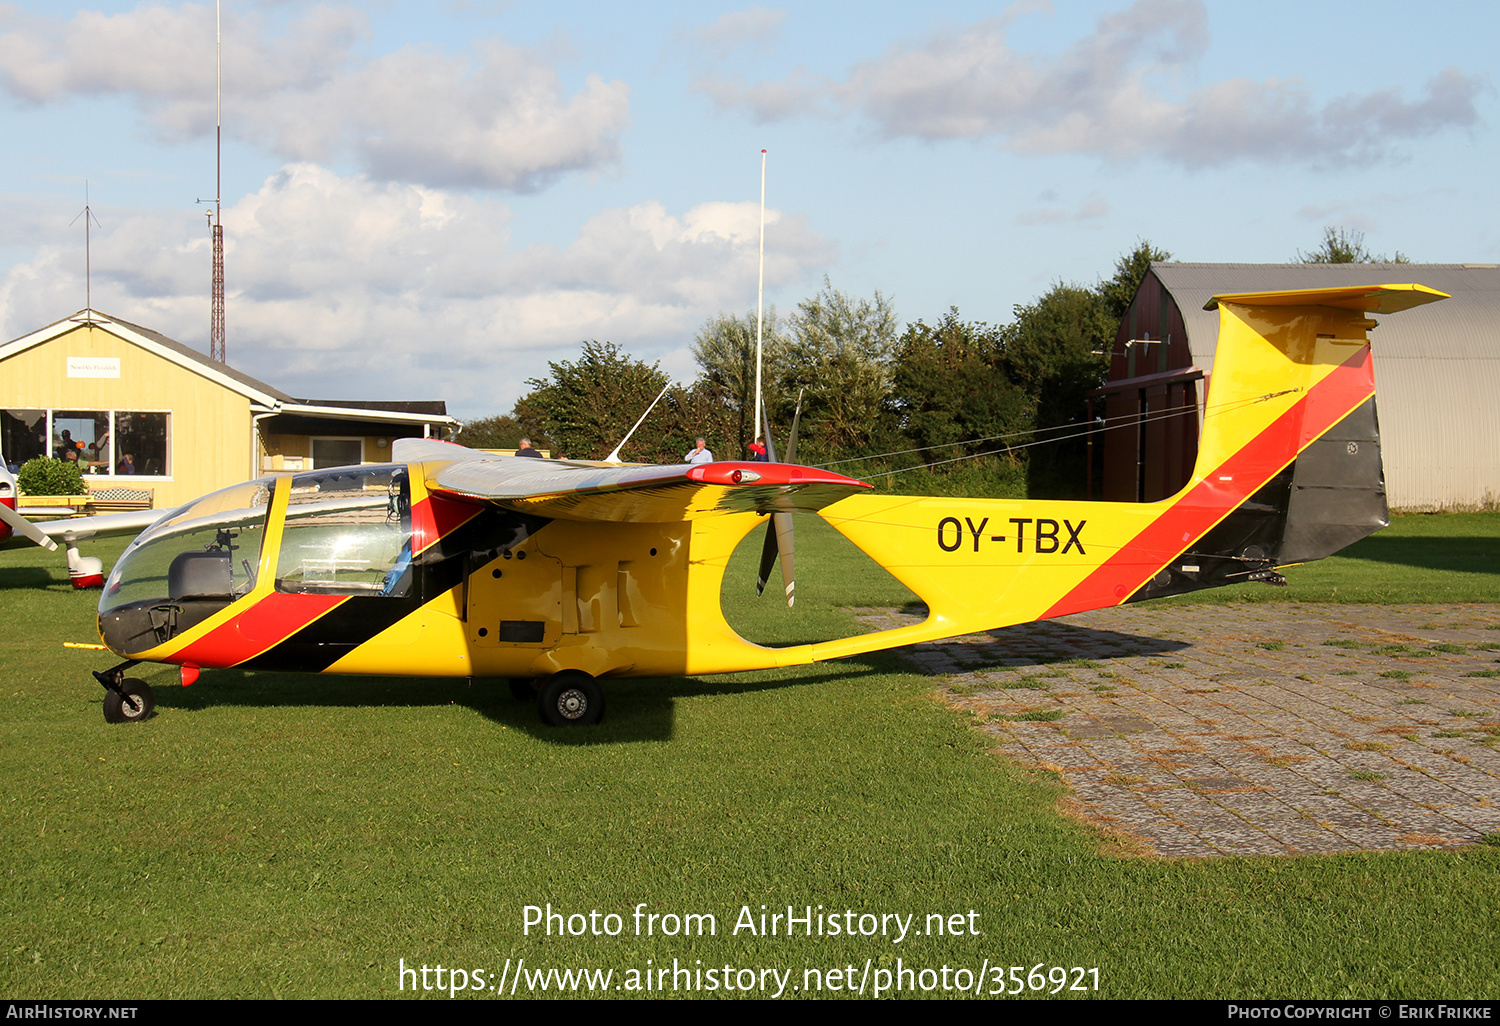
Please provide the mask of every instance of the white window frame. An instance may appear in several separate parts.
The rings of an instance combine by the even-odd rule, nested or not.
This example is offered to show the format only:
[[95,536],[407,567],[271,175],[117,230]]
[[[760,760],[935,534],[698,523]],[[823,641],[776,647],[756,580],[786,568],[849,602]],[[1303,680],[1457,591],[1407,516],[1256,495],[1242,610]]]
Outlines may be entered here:
[[[107,414],[112,450],[117,449],[116,413],[137,414],[141,413],[162,414],[166,415],[166,426],[164,442],[166,464],[162,473],[153,475],[138,473],[126,475],[118,474],[115,469],[118,464],[117,453],[112,451],[108,473],[83,473],[84,481],[109,481],[123,484],[132,481],[155,483],[169,482],[173,480],[172,474],[174,462],[172,421],[174,411],[159,409],[94,409],[72,408],[61,412],[100,413]],[[48,456],[52,455],[51,443],[54,436],[54,418],[61,408],[46,408],[46,436],[48,440]],[[13,407],[17,409],[43,409],[39,407]]]

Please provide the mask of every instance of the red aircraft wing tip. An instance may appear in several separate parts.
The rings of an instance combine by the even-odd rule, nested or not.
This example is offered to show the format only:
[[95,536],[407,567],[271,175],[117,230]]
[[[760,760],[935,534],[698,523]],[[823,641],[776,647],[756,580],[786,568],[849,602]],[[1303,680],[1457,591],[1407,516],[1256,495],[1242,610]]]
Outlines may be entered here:
[[775,486],[784,485],[835,485],[852,488],[872,488],[870,484],[825,470],[792,464],[729,461],[695,465],[687,474],[688,479],[698,483],[726,486],[743,485]]

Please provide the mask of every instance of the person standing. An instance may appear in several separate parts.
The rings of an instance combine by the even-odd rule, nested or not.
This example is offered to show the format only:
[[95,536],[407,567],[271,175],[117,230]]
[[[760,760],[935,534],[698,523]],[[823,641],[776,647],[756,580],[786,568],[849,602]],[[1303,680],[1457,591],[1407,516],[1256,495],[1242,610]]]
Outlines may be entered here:
[[696,441],[695,447],[685,455],[684,462],[691,464],[705,464],[714,462],[714,457],[711,451],[706,448],[706,440],[700,436]]
[[526,437],[522,437],[519,441],[519,447],[516,451],[515,455],[519,457],[538,458],[542,458],[540,453],[533,447],[530,439]]

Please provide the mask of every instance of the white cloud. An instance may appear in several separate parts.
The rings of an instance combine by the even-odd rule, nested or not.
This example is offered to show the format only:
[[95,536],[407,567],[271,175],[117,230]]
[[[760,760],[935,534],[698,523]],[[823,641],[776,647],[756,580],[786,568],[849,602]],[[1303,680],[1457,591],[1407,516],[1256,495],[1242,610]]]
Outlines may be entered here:
[[[605,211],[587,221],[567,247],[511,245],[508,207],[499,201],[445,190],[342,177],[314,164],[287,165],[258,190],[225,210],[228,354],[232,365],[295,395],[325,398],[405,399],[444,398],[455,411],[478,415],[504,411],[549,360],[574,359],[582,339],[609,339],[684,376],[681,356],[701,322],[722,309],[740,310],[754,302],[758,204],[710,201],[677,213],[654,201]],[[104,212],[93,247],[93,305],[206,350],[210,257],[201,214]],[[0,279],[0,337],[14,338],[83,306],[81,232],[77,244],[44,244]],[[798,218],[768,211],[767,280],[769,288],[802,288],[832,261],[832,246]]]
[[752,45],[765,51],[777,37],[786,16],[785,10],[752,6],[744,10],[726,12],[710,25],[695,28],[679,35],[721,59],[740,47]]
[[1241,160],[1331,163],[1380,158],[1396,143],[1479,121],[1474,101],[1485,86],[1481,79],[1449,67],[1430,79],[1419,99],[1408,101],[1397,88],[1317,102],[1301,80],[1224,79],[1178,97],[1168,86],[1193,68],[1208,39],[1206,11],[1197,0],[1141,0],[1125,10],[1099,19],[1093,32],[1056,56],[1022,53],[1010,46],[1005,30],[1019,11],[914,45],[894,47],[879,58],[855,64],[842,81],[816,80],[798,69],[782,79],[750,85],[721,77],[706,78],[697,86],[721,108],[741,107],[759,122],[833,110],[859,118],[884,137],[938,140],[992,138],[1015,150],[1036,153],[1088,153],[1118,160],[1153,155],[1190,167]]
[[[1039,207],[1017,214],[1016,223],[1027,226],[1072,223],[1099,219],[1107,215],[1110,209],[1108,202],[1098,195],[1092,195],[1071,210],[1056,206]],[[1043,194],[1046,199],[1055,200],[1055,194],[1049,195]]]
[[742,76],[730,77],[715,73],[704,76],[694,83],[694,89],[704,94],[721,110],[740,107],[746,110],[757,125],[809,114],[833,115],[838,110],[832,102],[833,91],[830,82],[799,67],[780,80],[747,85]]
[[[224,55],[226,134],[263,144],[284,159],[325,161],[351,156],[366,172],[385,180],[528,191],[567,171],[607,166],[619,159],[618,137],[629,119],[629,88],[592,74],[575,94],[567,96],[555,69],[535,52],[491,40],[476,40],[468,54],[452,54],[414,45],[370,59],[356,47],[368,33],[364,15],[350,8],[316,8],[278,33],[256,16],[226,16]],[[177,8],[145,7],[113,16],[84,11],[69,21],[0,9],[0,86],[23,102],[45,105],[76,96],[131,97],[162,138],[185,139],[211,132],[214,122],[213,9],[187,5]]]

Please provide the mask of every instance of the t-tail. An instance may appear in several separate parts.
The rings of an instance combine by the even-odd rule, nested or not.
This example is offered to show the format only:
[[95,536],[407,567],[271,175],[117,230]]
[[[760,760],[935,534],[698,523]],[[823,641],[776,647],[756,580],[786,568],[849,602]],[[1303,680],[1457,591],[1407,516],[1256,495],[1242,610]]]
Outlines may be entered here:
[[[1369,333],[1378,324],[1368,313],[1390,314],[1447,297],[1420,285],[1383,286],[1217,296],[1204,308],[1220,310],[1220,336],[1204,420],[1204,438],[1192,478],[1196,486],[1234,478],[1266,479],[1189,548],[1131,596],[1134,601],[1250,580],[1285,584],[1277,568],[1324,558],[1389,525]],[[1289,401],[1266,410],[1259,408],[1282,396]]]
[[1220,331],[1193,478],[1178,494],[1151,504],[855,495],[821,511],[821,515],[923,599],[930,613],[922,624],[815,646],[820,659],[1009,625],[1205,588],[1249,581],[1283,583],[1282,568],[1328,556],[1388,524],[1370,346],[1371,314],[1391,314],[1447,297],[1419,284],[1220,295],[1208,305],[1220,310]]

